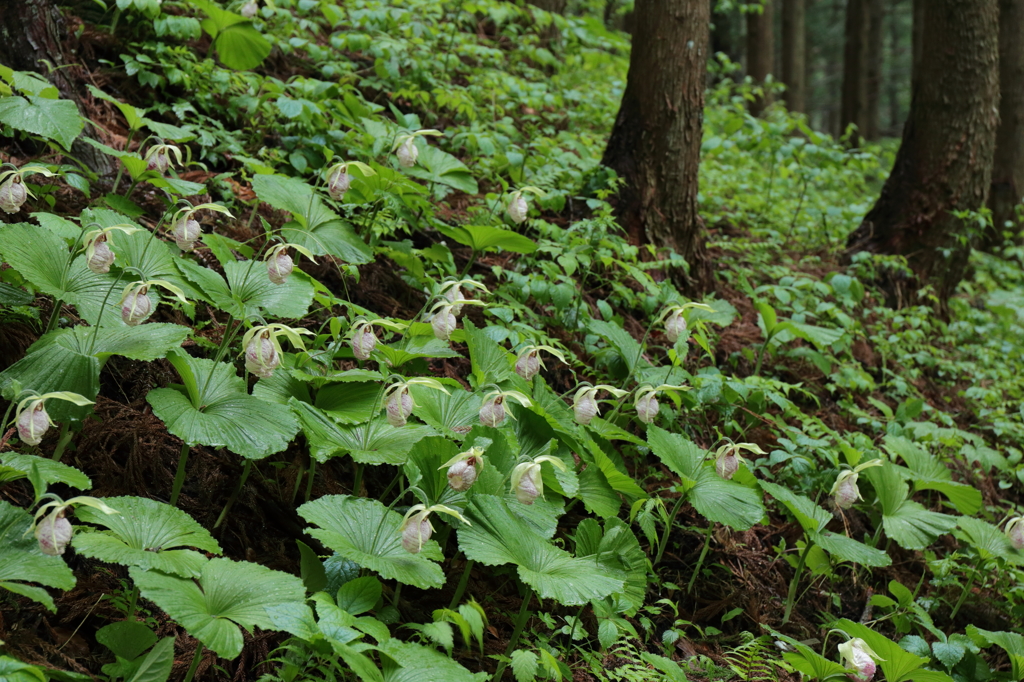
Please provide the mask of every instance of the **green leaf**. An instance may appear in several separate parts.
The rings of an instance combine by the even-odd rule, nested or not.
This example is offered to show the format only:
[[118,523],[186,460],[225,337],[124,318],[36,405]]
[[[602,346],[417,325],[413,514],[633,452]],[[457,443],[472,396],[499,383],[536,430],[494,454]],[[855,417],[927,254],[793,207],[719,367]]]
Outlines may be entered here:
[[757,524],[765,516],[758,491],[731,480],[722,479],[714,470],[712,461],[701,448],[681,435],[670,433],[653,425],[648,428],[648,442],[653,452],[675,473],[681,477],[688,500],[701,515],[711,521],[724,524],[740,530],[746,530]]
[[219,558],[207,561],[197,582],[133,567],[128,571],[144,597],[152,601],[192,635],[221,657],[234,658],[241,653],[243,639],[238,627],[271,629],[275,626],[267,613],[268,608],[304,600],[305,590],[300,578],[251,563]]
[[758,481],[761,488],[775,499],[783,504],[795,518],[805,532],[815,533],[823,529],[831,518],[830,514],[805,496],[796,494],[781,486],[765,481]]
[[299,516],[320,528],[308,528],[306,532],[340,555],[387,578],[424,589],[441,586],[446,579],[439,565],[433,562],[442,560],[440,547],[433,539],[426,542],[419,554],[411,554],[402,547],[400,529],[403,517],[375,500],[344,495],[329,495],[298,507]]
[[73,143],[84,128],[84,121],[73,101],[52,99],[34,96],[26,98],[14,96],[0,97],[0,123],[6,124],[17,130],[45,137],[59,143],[66,151],[70,151]]
[[89,507],[82,507],[75,512],[79,520],[108,528],[106,532],[80,532],[74,536],[74,548],[83,555],[106,562],[155,570],[184,577],[198,577],[206,559],[197,551],[177,548],[192,547],[215,554],[221,554],[221,548],[209,533],[185,512],[169,505],[146,498],[125,496],[121,497],[104,498],[104,503],[121,513],[109,515]]
[[1024,553],[1014,548],[1007,537],[999,528],[980,519],[963,516],[956,519],[960,530],[957,534],[961,539],[965,540],[978,551],[982,558],[990,558],[997,557],[1018,564],[1024,564]]
[[988,631],[969,625],[966,633],[973,638],[979,636],[989,643],[997,645],[1004,649],[1011,661],[1012,679],[1017,680],[1024,679],[1024,637],[1017,633],[1000,631]]
[[47,678],[40,668],[16,660],[7,656],[0,655],[0,678],[7,682],[46,682]]
[[489,678],[485,671],[474,674],[452,659],[430,648],[413,643],[405,642],[393,638],[378,646],[378,650],[386,656],[382,658],[383,682],[483,682]]
[[111,650],[115,655],[125,659],[135,659],[156,643],[158,638],[146,625],[135,621],[120,621],[106,625],[95,632],[96,641]]
[[399,428],[393,427],[382,416],[365,423],[356,425],[340,425],[325,412],[293,398],[289,403],[297,415],[308,440],[312,456],[321,463],[337,454],[349,454],[355,461],[368,464],[403,464],[410,449],[421,439],[436,433],[430,427],[410,424]]
[[75,578],[72,572],[60,557],[46,555],[39,549],[38,542],[30,531],[33,518],[28,512],[0,499],[0,587],[29,598],[42,604],[53,613],[57,612],[52,599],[45,589],[24,583],[29,581],[50,587],[69,591],[75,584]]
[[324,589],[328,581],[325,569],[323,563],[313,549],[301,541],[295,540],[300,552],[300,575],[306,588],[310,593],[314,593]]
[[503,499],[490,495],[476,494],[467,510],[472,526],[463,526],[458,529],[459,546],[468,558],[488,566],[493,566],[511,563],[517,566],[520,579],[535,589],[541,599],[554,599],[564,605],[578,605],[623,591],[625,583],[622,571],[613,571],[600,564],[576,557],[551,545],[527,523],[512,513]]
[[616,595],[616,610],[632,617],[644,603],[647,586],[647,571],[649,563],[646,555],[641,548],[637,539],[627,524],[616,517],[606,520],[603,533],[595,519],[584,519],[577,528],[576,537],[576,553],[578,558],[586,558],[590,557],[613,572],[620,572],[626,576],[623,593]]
[[511,372],[508,352],[489,337],[485,331],[476,327],[470,320],[466,319],[464,323],[467,344],[469,348],[471,363],[476,387],[488,384],[497,384],[507,379]]
[[337,606],[353,615],[358,615],[374,608],[380,599],[382,592],[382,586],[379,580],[373,576],[366,576],[346,582],[337,592]]
[[477,183],[468,168],[455,157],[433,146],[424,145],[419,148],[418,164],[405,170],[410,175],[434,183],[443,184],[471,195],[477,194],[479,190]]
[[174,647],[175,637],[164,637],[145,657],[141,662],[136,673],[128,682],[166,682],[171,675],[174,659]]
[[25,474],[16,478],[6,478],[7,481],[14,480],[28,476],[34,466],[44,484],[61,483],[82,490],[91,489],[92,483],[88,476],[75,468],[47,458],[37,456],[8,452],[0,455],[0,463]]
[[479,423],[479,412],[482,399],[480,395],[466,390],[461,387],[449,387],[449,394],[417,384],[409,388],[414,401],[414,414],[439,432],[454,438],[462,438],[475,424]]
[[188,443],[222,447],[249,459],[260,459],[285,449],[298,429],[298,424],[291,412],[283,405],[263,401],[247,394],[244,380],[236,375],[233,366],[204,359],[193,358],[182,351],[176,351],[167,357],[179,372],[186,388],[185,393],[173,388],[153,389],[146,396],[156,415],[165,423],[169,432]]
[[215,41],[215,45],[220,59],[227,67],[238,70],[250,70],[260,65],[271,52],[273,46],[249,23],[239,23],[228,27],[219,33]]
[[951,668],[961,661],[966,652],[966,648],[961,644],[950,642],[941,642],[937,641],[932,644],[932,651],[936,659],[942,663],[947,669]]
[[619,354],[629,373],[633,374],[641,358],[641,346],[631,335],[618,325],[600,320],[592,319],[588,324],[589,329],[611,345]]
[[511,656],[511,666],[516,682],[534,682],[538,667],[538,660],[536,655],[531,651],[520,649],[513,652]]
[[952,682],[952,678],[937,671],[920,670],[929,660],[903,650],[899,645],[865,626],[842,618],[835,625],[852,637],[858,637],[864,640],[868,645],[881,659],[878,664],[885,676],[886,682],[903,682],[910,679],[916,682],[927,678],[927,682]]
[[256,175],[253,180],[253,189],[259,198],[274,207],[292,213],[294,220],[281,228],[281,235],[290,242],[303,246],[316,255],[331,254],[349,263],[358,264],[370,262],[373,256],[372,251],[355,233],[349,224],[341,220],[338,215],[325,206],[321,198],[315,195],[308,184],[298,179],[279,175]]
[[227,263],[224,267],[230,289],[236,300],[243,306],[242,310],[226,310],[238,318],[247,318],[260,311],[265,311],[275,317],[290,319],[300,319],[305,315],[313,299],[314,289],[310,279],[300,271],[296,271],[282,284],[276,284],[270,281],[265,264],[259,261],[235,261]]
[[908,486],[894,466],[888,462],[884,462],[882,466],[869,468],[863,472],[874,487],[882,508],[883,524],[886,534],[901,546],[907,549],[924,549],[937,539],[939,535],[949,532],[956,526],[956,519],[951,516],[926,510],[922,505],[908,500]]
[[375,414],[379,412],[382,405],[382,388],[380,384],[373,382],[354,382],[333,384],[323,388],[318,391],[315,402],[317,408],[326,412],[337,422],[341,424],[358,424],[370,420]]
[[437,225],[437,229],[446,236],[479,252],[485,251],[489,249],[498,249],[518,253],[527,254],[535,252],[539,246],[534,241],[513,231],[484,225],[451,226]]
[[825,530],[815,533],[808,533],[808,535],[816,544],[839,560],[852,562],[872,567],[882,567],[890,565],[892,561],[888,554],[881,550],[870,547],[849,537]]
[[952,481],[952,473],[939,459],[906,438],[895,436],[887,436],[885,440],[885,448],[895,456],[901,457],[905,461],[911,472],[910,476],[915,484],[915,490],[935,490],[946,495],[961,514],[969,516],[976,514],[982,507],[982,496],[980,490],[974,487]]

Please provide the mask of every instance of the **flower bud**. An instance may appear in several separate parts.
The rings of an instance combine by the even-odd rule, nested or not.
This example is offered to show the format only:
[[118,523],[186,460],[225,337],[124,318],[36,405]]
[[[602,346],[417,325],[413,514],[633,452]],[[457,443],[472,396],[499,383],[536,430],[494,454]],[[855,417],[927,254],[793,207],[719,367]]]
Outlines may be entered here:
[[1020,550],[1024,549],[1024,516],[1019,516],[1009,521],[1005,529],[1005,533],[1010,542],[1015,549]]
[[268,276],[271,282],[275,284],[284,284],[293,270],[293,259],[282,249],[277,252],[274,256],[267,260],[267,266]]
[[261,378],[269,378],[281,362],[280,358],[271,340],[262,334],[257,334],[249,343],[245,352],[246,359],[245,364],[247,371]]
[[338,168],[329,176],[327,184],[327,190],[330,197],[334,200],[341,200],[349,188],[352,180],[351,176],[340,168]]
[[406,389],[402,389],[392,393],[388,398],[386,405],[386,416],[388,423],[395,427],[401,427],[405,425],[413,409],[413,399]]
[[510,201],[508,207],[508,213],[513,222],[520,224],[526,220],[528,215],[528,206],[526,200],[521,193],[516,193],[514,197]]
[[666,320],[665,327],[665,334],[669,341],[674,344],[680,338],[685,338],[687,333],[687,323],[681,312],[675,312]]
[[504,406],[504,396],[498,394],[484,401],[479,411],[480,422],[485,426],[496,427],[500,426],[505,421],[506,413]]
[[201,235],[201,225],[189,215],[185,215],[175,224],[172,231],[172,235],[178,247],[185,252],[190,252]]
[[541,471],[540,466],[535,464],[526,469],[515,488],[515,494],[518,501],[523,504],[528,505],[533,504],[536,499],[540,494],[540,490],[542,486],[541,479]]
[[351,347],[356,358],[361,361],[368,360],[376,345],[378,340],[372,330],[372,325],[366,324],[357,328],[350,342]]
[[258,10],[258,4],[254,1],[250,1],[241,8],[240,13],[243,17],[248,18],[252,18],[257,14]]
[[431,317],[431,325],[435,335],[438,339],[445,340],[450,340],[451,333],[457,328],[457,320],[450,308],[443,308]]
[[0,208],[10,215],[19,212],[22,206],[27,199],[27,190],[19,178],[13,177],[0,186]]
[[873,657],[873,653],[864,640],[858,638],[854,638],[838,646],[845,667],[852,672],[847,676],[855,682],[871,682],[876,670],[876,664]]
[[153,148],[147,155],[147,170],[151,170],[156,171],[162,174],[166,172],[170,165],[170,159],[166,148],[159,146]]
[[73,529],[69,521],[61,516],[59,516],[59,512],[55,511],[42,519],[36,526],[34,534],[38,541],[40,550],[46,555],[58,556],[63,554],[67,545],[71,540]]
[[840,474],[832,491],[834,501],[836,506],[841,509],[849,509],[861,497],[859,489],[857,485],[857,474],[849,471],[845,471]]
[[405,550],[411,553],[416,554],[420,552],[424,543],[429,540],[432,534],[432,528],[426,514],[421,512],[406,520],[402,530],[402,545]]
[[89,250],[87,265],[92,272],[99,274],[103,274],[108,273],[115,259],[115,255],[111,250],[105,238],[98,238],[91,246]]
[[733,449],[729,448],[719,454],[716,460],[716,471],[719,476],[727,480],[731,480],[739,468],[739,458]]
[[448,288],[444,293],[445,299],[452,303],[451,312],[458,317],[464,307],[461,301],[468,300],[463,293],[460,287],[456,285]]
[[402,167],[411,167],[415,165],[419,154],[419,150],[415,145],[412,137],[410,137],[398,147],[396,154]]
[[447,475],[450,487],[456,491],[463,492],[469,489],[474,483],[478,476],[477,461],[476,457],[473,457],[457,462],[448,469]]
[[654,392],[648,392],[636,401],[635,406],[639,417],[642,422],[646,424],[652,423],[658,414],[659,409],[659,405]]
[[135,288],[128,291],[121,303],[121,313],[122,319],[128,326],[135,326],[145,321],[152,313],[152,304],[145,289]]
[[528,381],[532,379],[539,371],[540,367],[540,360],[538,355],[538,351],[534,349],[522,352],[518,357],[515,366],[515,372]]
[[41,400],[29,404],[26,409],[22,411],[17,420],[17,428],[20,440],[25,444],[31,446],[38,445],[49,428],[50,419]]
[[575,417],[577,422],[583,425],[589,424],[594,417],[598,414],[598,405],[595,397],[596,391],[592,389],[584,392],[575,398],[573,408]]

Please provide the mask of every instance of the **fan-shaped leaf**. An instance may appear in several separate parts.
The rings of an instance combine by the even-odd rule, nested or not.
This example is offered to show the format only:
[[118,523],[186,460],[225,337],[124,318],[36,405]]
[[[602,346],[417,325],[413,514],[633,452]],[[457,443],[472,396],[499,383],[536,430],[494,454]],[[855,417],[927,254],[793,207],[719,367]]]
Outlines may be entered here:
[[411,447],[421,439],[436,433],[430,427],[410,424],[399,428],[393,427],[382,416],[365,423],[356,425],[340,425],[323,411],[293,398],[289,403],[298,416],[310,446],[312,456],[322,463],[336,454],[349,454],[355,461],[370,464],[403,464]]
[[899,474],[894,465],[885,461],[882,466],[866,469],[864,474],[872,484],[878,496],[883,515],[883,525],[888,536],[906,549],[923,549],[932,543],[940,535],[948,532],[956,526],[956,519],[951,516],[926,510],[922,505],[908,500],[908,485]]
[[267,613],[268,608],[301,601],[305,598],[305,589],[300,578],[251,563],[219,558],[210,560],[203,565],[198,582],[134,567],[128,571],[144,597],[152,601],[206,646],[222,657],[233,658],[240,654],[243,640],[238,627],[272,629],[275,625]]
[[474,674],[452,659],[430,648],[413,643],[405,642],[393,638],[378,646],[379,651],[387,656],[381,661],[385,682],[484,682],[489,676],[484,672]]
[[155,414],[162,419],[171,433],[188,443],[226,448],[248,459],[259,459],[285,449],[298,429],[298,422],[285,406],[260,400],[246,393],[244,380],[236,375],[233,366],[204,359],[195,359],[180,350],[168,356],[183,380],[184,392],[169,387],[150,391],[147,398]]
[[460,527],[458,531],[460,547],[468,558],[489,566],[511,563],[517,566],[520,578],[527,584],[533,587],[542,599],[551,598],[565,605],[578,605],[622,591],[625,585],[623,572],[612,570],[594,561],[575,557],[553,546],[527,523],[513,514],[503,500],[495,496],[476,494],[467,510],[473,525]]
[[425,589],[442,585],[446,579],[440,566],[434,562],[442,559],[440,547],[432,540],[425,542],[420,553],[412,554],[402,547],[400,529],[403,517],[375,500],[344,495],[329,495],[298,507],[299,515],[319,528],[307,528],[307,533],[316,538],[339,555],[375,572],[384,577]]
[[2,478],[0,482],[4,482],[28,477],[34,466],[44,484],[62,483],[81,490],[91,489],[91,480],[84,473],[73,467],[42,457],[9,452],[0,455],[0,463],[23,474],[19,476]]
[[192,550],[176,548],[192,547],[220,555],[221,548],[209,533],[185,512],[169,505],[145,498],[127,497],[104,498],[105,503],[121,514],[109,515],[88,507],[82,507],[76,512],[79,520],[109,528],[108,532],[79,532],[74,539],[74,546],[81,554],[110,563],[139,567],[146,570],[152,569],[185,577],[198,577],[205,562],[203,555]]

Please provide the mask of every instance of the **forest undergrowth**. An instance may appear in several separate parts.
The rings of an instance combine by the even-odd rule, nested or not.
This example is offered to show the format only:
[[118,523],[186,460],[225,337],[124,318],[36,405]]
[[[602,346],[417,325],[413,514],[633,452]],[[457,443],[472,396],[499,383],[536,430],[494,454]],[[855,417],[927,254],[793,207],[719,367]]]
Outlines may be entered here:
[[[842,253],[893,163],[892,143],[851,150],[775,104],[762,119],[746,113],[755,91],[720,57],[709,76],[700,177],[700,208],[716,277],[714,292],[697,297],[680,288],[687,265],[678,255],[629,242],[615,220],[616,177],[599,164],[625,82],[630,40],[584,1],[567,17],[499,0],[276,0],[265,4],[122,0],[67,7],[68,51],[85,67],[77,102],[62,98],[41,74],[0,70],[0,408],[0,678],[13,680],[354,680],[388,682],[829,679],[863,673],[849,642],[865,646],[889,682],[1024,679],[1024,519],[1024,357],[1024,249],[1010,241],[993,253],[974,253],[970,273],[942,317],[933,305],[896,305],[882,284],[909,277],[900,259]],[[101,175],[86,161],[97,154],[116,169]],[[986,215],[964,214],[965,229],[984,227]]]

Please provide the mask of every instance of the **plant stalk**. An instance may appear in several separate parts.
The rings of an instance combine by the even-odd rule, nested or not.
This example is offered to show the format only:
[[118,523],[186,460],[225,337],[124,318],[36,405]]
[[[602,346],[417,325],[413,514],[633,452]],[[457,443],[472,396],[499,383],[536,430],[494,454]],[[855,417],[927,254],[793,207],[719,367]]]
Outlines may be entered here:
[[799,560],[789,587],[784,615],[782,624],[788,623],[795,601],[796,592],[801,574],[810,550],[814,546],[813,542],[807,539],[805,549],[800,555]]
[[691,576],[687,589],[688,594],[692,593],[693,586],[702,566],[708,552],[714,525],[709,520],[709,524],[705,536],[704,544],[696,566]]
[[69,430],[69,421],[65,420],[61,424],[59,435],[59,439],[52,456],[52,461],[59,461],[67,445],[70,441],[73,435]]
[[140,594],[140,589],[138,585],[136,585],[131,593],[127,609],[126,621],[133,621],[136,611],[138,598]]
[[455,592],[451,601],[449,608],[449,610],[455,610],[468,585],[468,580],[475,563],[473,559],[468,559],[466,563]]
[[187,442],[183,442],[172,490],[170,501],[171,506],[176,506],[184,480],[190,447]]
[[950,622],[954,619],[969,593],[981,569],[981,562],[980,562],[975,565],[971,575],[966,585],[963,589],[950,615]]
[[661,561],[677,514],[685,498],[685,495],[680,495],[675,504],[664,529],[656,557],[653,563],[655,566]]
[[307,486],[305,492],[305,502],[309,502],[312,495],[316,471],[316,461],[314,458],[310,458],[310,465],[308,471],[308,475]]
[[199,644],[190,666],[183,682],[192,682],[201,659],[204,648],[203,644]]
[[[529,617],[529,607],[534,595],[534,590],[530,586],[524,599],[505,653],[507,659],[515,649]],[[491,682],[499,682],[507,666],[506,662],[502,661],[499,665]]]
[[214,525],[215,530],[222,524],[231,508],[238,498],[251,471],[252,460],[246,458],[241,477],[235,489],[223,509]]

